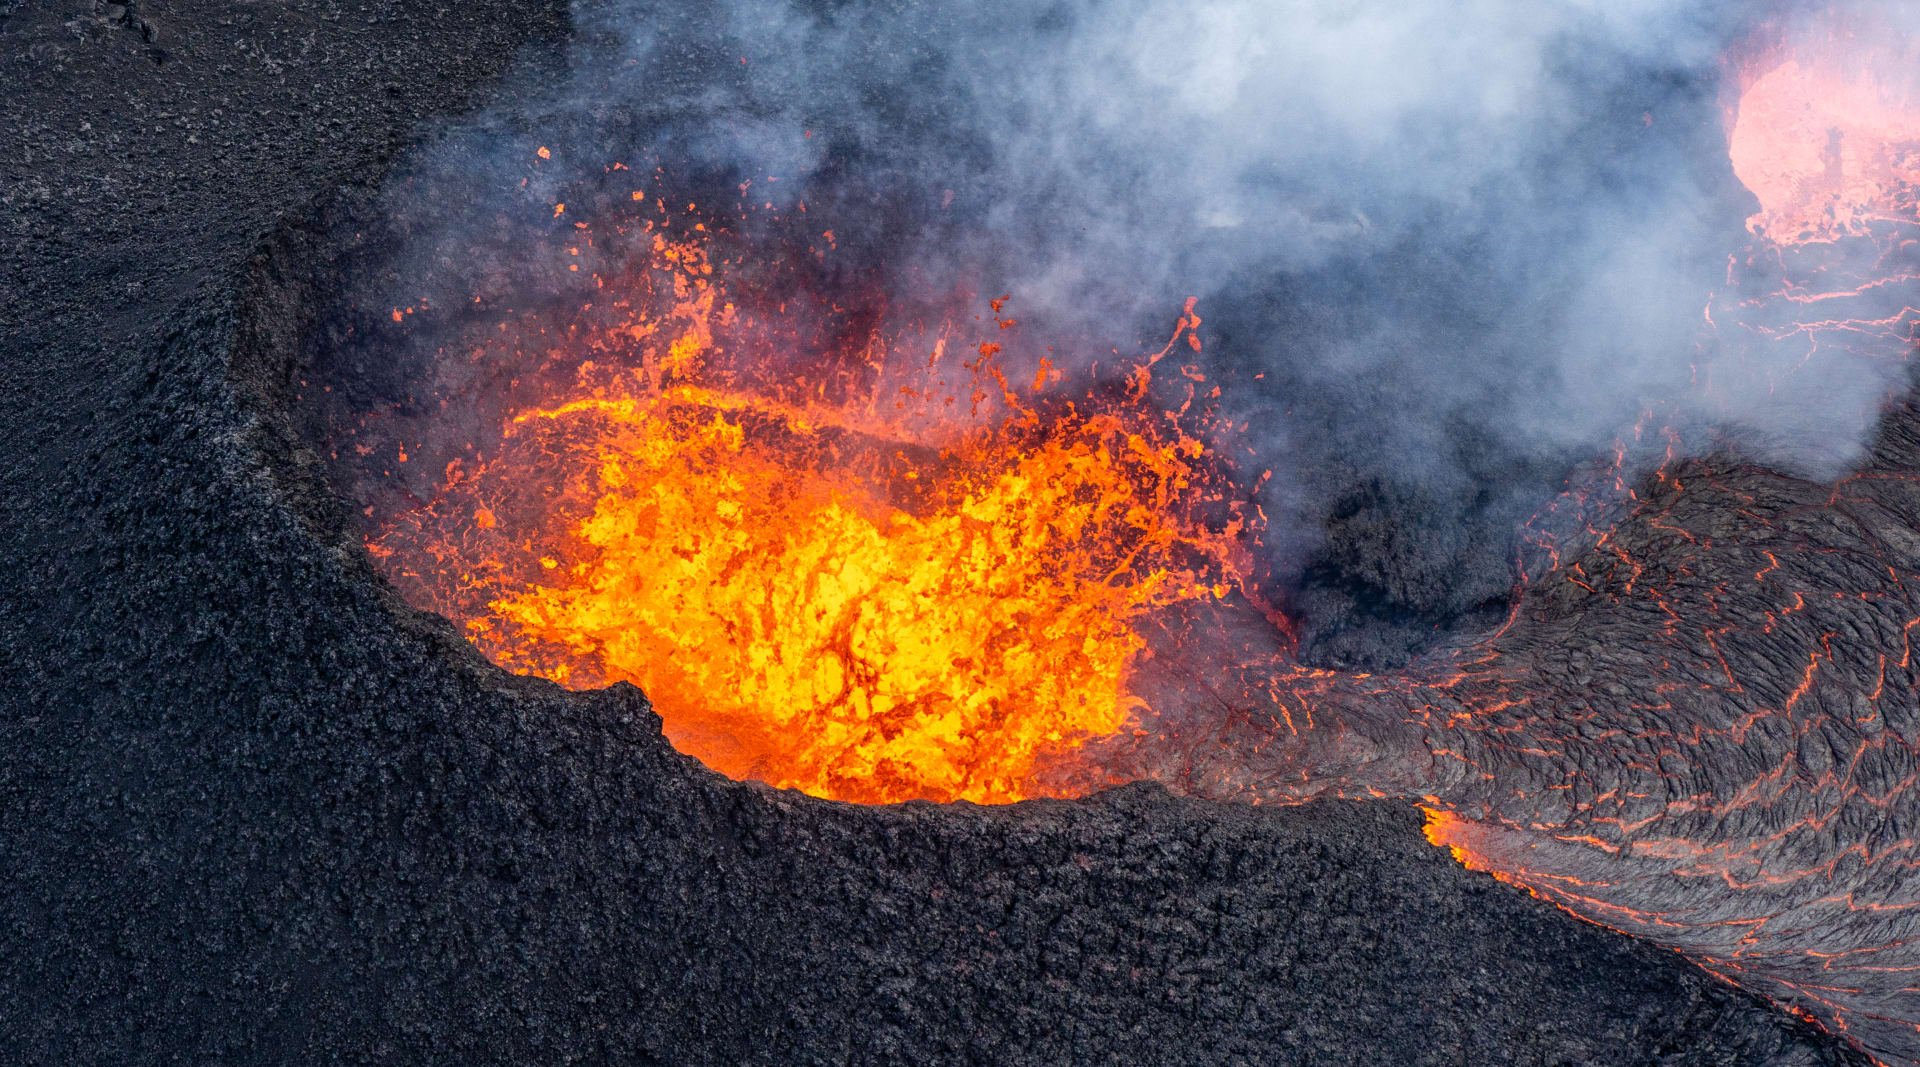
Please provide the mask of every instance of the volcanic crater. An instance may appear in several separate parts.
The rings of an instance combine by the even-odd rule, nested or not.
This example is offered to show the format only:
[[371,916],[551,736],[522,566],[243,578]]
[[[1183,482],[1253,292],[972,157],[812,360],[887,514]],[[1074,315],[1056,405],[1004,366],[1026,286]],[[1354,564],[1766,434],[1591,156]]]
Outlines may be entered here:
[[[450,721],[410,714],[398,832],[485,885],[483,911],[586,963],[557,986],[590,998],[621,989],[637,1015],[681,1020],[643,1038],[668,1061],[862,1058],[876,1038],[885,1055],[1005,1059],[1089,1054],[1157,1058],[1169,1032],[1190,1032],[1202,1056],[1304,1062],[1388,1054],[1412,1063],[1448,1062],[1464,1047],[1499,1062],[1615,1062],[1624,1049],[1660,1048],[1661,1062],[1861,1062],[1854,1051],[1659,952],[1469,873],[1489,866],[1532,888],[1481,852],[1539,849],[1532,836],[1509,842],[1446,813],[1465,809],[1495,819],[1501,794],[1529,802],[1555,783],[1545,771],[1490,789],[1471,781],[1436,729],[1414,738],[1400,716],[1575,699],[1594,714],[1637,695],[1627,686],[1591,689],[1598,656],[1649,665],[1646,623],[1617,592],[1532,586],[1492,638],[1456,637],[1397,677],[1276,666],[1273,623],[1243,602],[1197,606],[1208,638],[1261,653],[1228,670],[1168,655],[1136,673],[1135,688],[1166,707],[1188,709],[1197,690],[1215,713],[1101,738],[1037,789],[1075,796],[1108,781],[1144,780],[1082,800],[1033,800],[1006,808],[961,804],[849,805],[728,779],[673,749],[645,695],[625,684],[574,694],[487,661],[466,628],[405,600],[366,552],[377,507],[398,515],[433,499],[446,477],[427,441],[414,479],[396,476],[407,430],[372,435],[392,456],[338,455],[342,425],[365,433],[367,411],[412,427],[436,423],[443,347],[355,337],[387,327],[396,309],[364,303],[369,289],[385,291],[396,248],[390,200],[350,190],[274,233],[248,257],[230,330],[212,349],[252,413],[242,440],[267,463],[277,504],[350,590],[374,646],[401,656],[417,706],[446,708]],[[1671,482],[1701,481],[1753,507],[1752,481],[1794,508],[1831,505],[1830,489],[1727,459],[1664,468],[1643,484],[1644,504],[1573,508],[1586,535],[1600,516],[1627,552],[1703,542],[1676,531]],[[1900,470],[1920,422],[1905,407],[1888,420],[1876,463]],[[900,971],[881,1021],[831,1006],[845,991],[871,1005],[873,968]],[[1719,573],[1765,557],[1765,544],[1672,565],[1723,588]],[[1387,1011],[1423,1018],[1443,1031],[1387,1039],[1360,1022]],[[504,834],[482,854],[445,853],[477,817]],[[1547,572],[1623,574],[1610,550],[1597,547]],[[1112,1023],[1172,972],[1189,992],[1153,993],[1145,1022]],[[1765,543],[1792,559],[1824,560],[1833,539]],[[1723,525],[1731,505],[1696,491],[1685,514]],[[1423,842],[1415,807],[1330,798],[1388,794],[1431,803]],[[1478,1003],[1473,1018],[1440,1023],[1431,1005],[1453,995]],[[1172,797],[1156,781],[1194,797],[1310,804],[1275,808]],[[1184,635],[1196,627],[1183,608],[1151,624]],[[549,930],[547,923],[578,910],[595,929]],[[1222,1026],[1228,1002],[1269,1022]],[[1552,866],[1534,895],[1551,901],[1564,876]],[[1517,745],[1512,719],[1477,723]],[[480,432],[503,417],[498,408],[458,426]],[[422,1019],[472,1018],[436,1002]],[[1573,758],[1550,766],[1573,781],[1586,770]],[[655,964],[632,965],[662,944],[677,946]],[[988,1033],[960,1021],[983,1018],[1013,1027]],[[1674,890],[1657,885],[1630,900],[1667,899]],[[525,900],[557,910],[536,921]]]
[[[576,693],[489,662],[463,625],[410,604],[369,555],[369,519],[434,497],[451,459],[432,447],[374,468],[337,461],[342,428],[376,412],[432,418],[439,397],[419,387],[441,354],[367,339],[435,311],[366,300],[411,265],[392,159],[426,113],[496,77],[520,42],[557,52],[557,14],[483,5],[456,21],[386,13],[430,46],[407,58],[434,76],[419,84],[215,44],[225,6],[184,4],[166,21],[169,62],[116,75],[128,43],[102,33],[64,59],[110,104],[144,93],[174,99],[197,137],[125,164],[156,184],[190,175],[235,197],[168,200],[157,255],[129,256],[115,231],[136,209],[96,201],[50,151],[32,174],[91,210],[64,240],[121,264],[6,299],[12,348],[37,364],[5,379],[16,442],[65,435],[72,473],[20,462],[3,469],[14,536],[5,646],[23,690],[7,725],[7,837],[20,856],[0,987],[30,1060],[467,1058],[725,1062],[1853,1063],[1906,1050],[1904,823],[1914,765],[1908,567],[1920,554],[1920,410],[1902,401],[1885,414],[1868,460],[1839,482],[1787,476],[1728,450],[1630,473],[1557,512],[1503,626],[1453,635],[1391,675],[1276,664],[1272,619],[1244,596],[1187,599],[1152,622],[1190,633],[1193,614],[1246,660],[1157,659],[1130,684],[1175,721],[1090,740],[1050,790],[1082,800],[856,806],[722,776],[674,750],[645,695],[622,681]],[[325,167],[232,159],[208,131],[271,131],[267,113],[219,114],[187,103],[219,82],[216,60],[317,93],[375,153],[327,141]],[[92,302],[176,275],[197,285],[125,311],[111,338],[86,328]],[[380,49],[393,25],[317,16],[295,28],[338,49]],[[60,80],[25,75],[9,111],[79,109]],[[8,14],[21,57],[41,57],[60,24]],[[44,276],[66,251],[10,249],[8,270]],[[470,411],[456,431],[492,432],[504,408]],[[662,16],[662,33],[705,39],[691,16]],[[114,106],[89,121],[132,131],[131,109]],[[249,11],[248,39],[289,40]]]

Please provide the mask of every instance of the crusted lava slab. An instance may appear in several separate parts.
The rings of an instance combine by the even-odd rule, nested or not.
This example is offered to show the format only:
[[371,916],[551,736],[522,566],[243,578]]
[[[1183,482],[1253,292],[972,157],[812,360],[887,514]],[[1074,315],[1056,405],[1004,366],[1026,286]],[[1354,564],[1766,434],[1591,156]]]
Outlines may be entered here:
[[6,858],[0,1024],[20,1062],[383,1060],[704,1062],[1839,1063],[1851,1054],[1673,956],[1582,923],[1457,866],[1421,840],[1413,811],[1328,802],[1286,811],[1226,808],[1137,786],[1076,804],[860,810],[725,781],[670,751],[636,690],[573,695],[491,669],[445,625],[404,610],[350,547],[315,530],[286,438],[230,384],[229,368],[272,347],[297,296],[298,225],[249,262],[261,239],[337,184],[372,181],[403,139],[566,26],[555,7],[485,3],[438,9],[322,3],[291,11],[206,3],[112,5],[66,0],[34,12],[0,9],[4,127],[16,134],[1,193],[6,359],[0,362],[0,548],[10,580],[0,589],[0,835]]

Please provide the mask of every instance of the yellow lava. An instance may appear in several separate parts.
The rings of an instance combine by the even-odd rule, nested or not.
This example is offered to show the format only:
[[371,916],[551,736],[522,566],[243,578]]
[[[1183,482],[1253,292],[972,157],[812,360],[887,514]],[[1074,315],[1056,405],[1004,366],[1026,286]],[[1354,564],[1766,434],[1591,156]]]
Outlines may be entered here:
[[1036,752],[1119,729],[1129,713],[1126,667],[1145,645],[1133,625],[1145,613],[1183,599],[1225,594],[1222,578],[1201,574],[1206,540],[1177,517],[1199,447],[1186,439],[1154,445],[1110,417],[1079,418],[1029,445],[997,437],[952,460],[939,498],[914,511],[890,502],[867,480],[837,471],[824,435],[742,400],[690,392],[579,402],[524,415],[516,428],[523,444],[548,455],[556,440],[589,441],[570,490],[592,498],[569,565],[548,557],[547,576],[495,599],[473,629],[498,660],[574,684],[630,680],[651,694],[676,745],[724,773],[852,801],[1020,799]]
[[[579,372],[506,420],[500,437],[450,465],[438,494],[369,541],[370,555],[413,604],[451,616],[496,664],[580,689],[629,680],[648,692],[672,743],[722,773],[854,802],[939,801],[1011,802],[1043,791],[1032,782],[1038,761],[1124,727],[1137,702],[1126,687],[1130,667],[1149,654],[1146,617],[1181,601],[1222,597],[1247,585],[1251,523],[1214,472],[1207,448],[1146,399],[1151,362],[1131,374],[1126,396],[1039,405],[1017,396],[996,359],[1001,343],[980,341],[956,368],[943,333],[929,357],[900,359],[878,340],[804,355],[753,302],[728,300],[725,258],[708,254],[706,230],[669,242],[644,223],[650,265],[604,297],[624,317],[586,334],[540,332],[541,344],[481,346],[472,359],[521,371],[527,360],[561,361]],[[1198,350],[1191,302],[1174,336]],[[568,238],[589,249],[602,237],[580,223]],[[1042,360],[1031,391],[1056,379]]]

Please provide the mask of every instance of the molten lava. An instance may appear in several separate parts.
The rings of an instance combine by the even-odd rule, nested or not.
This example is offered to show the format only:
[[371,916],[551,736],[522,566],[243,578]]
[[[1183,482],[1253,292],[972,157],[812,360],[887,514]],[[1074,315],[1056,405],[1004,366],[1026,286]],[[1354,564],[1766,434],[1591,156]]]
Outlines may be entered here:
[[1782,245],[1862,233],[1875,220],[1912,219],[1916,186],[1920,186],[1920,41],[1910,35],[1830,14],[1798,32],[1769,56],[1778,64],[1752,63],[1730,135],[1730,157],[1739,180],[1760,199],[1762,210],[1749,221],[1754,232]]
[[[1009,384],[992,341],[961,367],[947,367],[944,338],[926,359],[906,361],[878,342],[824,355],[825,366],[768,347],[748,310],[726,299],[701,232],[652,244],[663,308],[638,307],[573,347],[591,351],[570,382],[508,416],[501,438],[478,462],[454,461],[432,505],[405,515],[369,548],[410,600],[454,617],[497,664],[580,688],[630,680],[649,693],[675,746],[724,773],[849,801],[1012,801],[1044,790],[1029,781],[1035,758],[1120,729],[1132,710],[1128,670],[1151,652],[1139,624],[1147,614],[1185,601],[1222,599],[1247,584],[1251,526],[1219,487],[1203,442],[1145,404],[1151,360],[1111,399],[1067,402],[1039,398],[1056,376],[1040,363],[1024,395]],[[852,364],[861,385],[832,395],[820,385]],[[1174,336],[1197,347],[1191,303]],[[956,370],[969,393],[947,384]]]
[[575,448],[565,497],[592,499],[591,512],[570,525],[570,544],[542,562],[548,572],[488,603],[494,617],[468,623],[499,662],[571,684],[638,683],[656,700],[676,744],[721,772],[855,801],[1017,799],[1036,749],[1118,729],[1129,711],[1124,671],[1145,644],[1131,624],[1145,612],[1185,598],[1225,595],[1221,576],[1203,574],[1207,539],[1177,519],[1174,507],[1192,478],[1190,445],[1151,444],[1110,416],[1077,419],[1028,447],[990,439],[898,476],[941,479],[932,498],[910,509],[845,471],[818,430],[742,399],[725,403],[674,390],[651,397],[583,400],[516,416],[514,448]]

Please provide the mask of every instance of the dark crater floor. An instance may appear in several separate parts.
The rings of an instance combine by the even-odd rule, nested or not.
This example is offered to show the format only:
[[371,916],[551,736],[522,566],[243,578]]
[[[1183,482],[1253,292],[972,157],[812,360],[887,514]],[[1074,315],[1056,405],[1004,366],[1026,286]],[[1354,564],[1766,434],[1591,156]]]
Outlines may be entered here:
[[[1669,955],[1587,924],[1460,867],[1422,840],[1414,810],[1327,802],[1286,810],[1221,807],[1132,786],[1081,803],[856,809],[720,779],[670,750],[636,689],[578,695],[497,672],[443,621],[408,611],[376,577],[345,530],[279,402],[297,374],[332,231],[327,206],[374,184],[411,140],[474,103],[511,65],[548,62],[569,24],[559,5],[60,3],[0,10],[0,130],[0,277],[0,564],[0,858],[0,1059],[21,1063],[235,1062],[1785,1064],[1858,1062],[1819,1033]],[[701,32],[663,15],[663,34]]]

